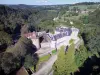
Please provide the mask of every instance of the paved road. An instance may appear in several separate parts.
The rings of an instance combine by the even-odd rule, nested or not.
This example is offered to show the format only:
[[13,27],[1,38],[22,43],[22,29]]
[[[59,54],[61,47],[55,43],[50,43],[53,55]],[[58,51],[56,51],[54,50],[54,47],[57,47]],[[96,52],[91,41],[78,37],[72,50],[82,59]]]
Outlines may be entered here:
[[54,70],[52,70],[49,74],[49,75],[53,75]]
[[49,71],[51,70],[54,63],[57,59],[57,55],[55,55],[51,56],[51,58],[46,62],[45,66],[44,66],[37,72],[31,75],[48,75]]
[[40,57],[47,55],[53,51],[51,50],[55,50],[49,47],[47,48],[42,48],[36,52],[39,56]]

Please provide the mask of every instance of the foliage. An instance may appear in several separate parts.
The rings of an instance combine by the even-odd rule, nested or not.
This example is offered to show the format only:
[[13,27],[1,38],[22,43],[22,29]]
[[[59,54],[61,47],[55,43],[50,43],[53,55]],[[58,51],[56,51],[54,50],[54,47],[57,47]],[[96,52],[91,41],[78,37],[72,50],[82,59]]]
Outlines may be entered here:
[[34,62],[32,56],[30,55],[26,55],[25,60],[24,67],[27,68],[34,66]]
[[99,12],[100,12],[99,8],[98,8],[93,12],[89,13],[89,15],[81,16],[80,19],[84,24],[84,25],[80,27],[82,28],[81,31],[82,29],[81,35],[84,41],[86,47],[89,51],[89,54],[90,56],[94,54],[98,56],[98,52],[100,52],[99,46],[100,48],[100,41],[99,43],[100,39],[100,35],[99,37],[100,29],[99,30],[100,26],[99,17],[100,19],[99,15],[100,16]]
[[[30,57],[29,56],[25,57],[28,53],[29,54],[32,56],[37,49],[36,48],[32,43],[32,41],[24,37],[18,38],[16,38],[16,37],[20,36],[21,32],[23,35],[23,33],[27,33],[29,31],[35,31],[33,30],[38,31],[47,30],[52,31],[52,30],[54,26],[53,18],[57,16],[58,10],[59,9],[54,8],[50,9],[52,8],[48,6],[48,8],[43,6],[43,7],[38,6],[38,7],[33,6],[21,5],[11,5],[7,6],[3,5],[0,5],[0,53],[1,51],[2,53],[1,48],[5,49],[7,48],[6,52],[9,53],[11,53],[11,55],[9,55],[9,60],[6,59],[8,58],[4,55],[2,55],[2,59],[1,59],[0,62],[3,65],[1,66],[0,67],[4,67],[2,69],[6,72],[4,73],[8,73],[12,72],[12,69],[13,69],[13,70],[17,69],[15,67],[16,67],[15,62],[17,63],[16,61],[14,62],[13,63],[13,59],[17,59],[18,56],[19,59],[18,64],[19,64],[23,65],[24,61],[23,59],[26,58],[26,59]],[[36,58],[36,54],[34,57],[33,55],[33,60],[35,64],[36,64],[38,60],[38,55]],[[12,43],[12,38],[15,42],[16,39],[19,41],[13,46],[10,46]],[[27,64],[32,62],[31,61],[32,60],[27,61],[26,60]],[[11,64],[11,66],[10,65],[8,66],[4,66],[7,64],[5,63],[9,64]],[[12,63],[14,66],[14,68],[12,67]],[[11,57],[12,55],[12,59]],[[6,62],[8,61],[8,63]],[[31,63],[30,65],[32,65]],[[11,67],[13,68],[11,69]],[[11,47],[8,47],[9,46]],[[31,57],[30,58],[31,60]],[[2,60],[4,60],[2,61],[1,61]]]
[[[100,29],[99,29],[100,26],[97,25],[92,25],[92,24],[88,25],[88,27],[87,26],[84,28],[84,33],[82,34],[82,37],[83,37],[85,44],[89,51],[90,50],[94,55],[96,52],[100,52],[99,47],[100,47],[100,43],[99,42],[100,41],[100,38],[99,38],[100,36],[98,35],[100,33]],[[89,28],[87,29],[87,28]],[[92,32],[91,32],[92,31]]]
[[1,66],[5,73],[8,74],[15,70],[15,69],[19,68],[20,64],[19,62],[19,58],[14,56],[12,53],[7,52],[6,51],[3,55],[2,59],[0,60],[1,62]]
[[[36,50],[36,48],[37,47],[33,46],[32,41],[28,39],[25,37],[21,37],[17,43],[15,44],[16,45],[8,48],[7,49],[2,56],[1,60],[0,61],[2,69],[3,71],[4,69],[4,72],[8,74],[20,67],[24,64],[24,57],[25,59],[25,67],[27,67],[29,66],[37,63],[35,59],[36,55],[35,55],[33,59],[33,56],[32,56]],[[34,60],[34,64],[33,62]],[[38,59],[38,56],[37,57]],[[26,65],[27,63],[27,66]]]
[[79,69],[77,68],[80,67],[81,67],[87,59],[88,57],[88,53],[86,47],[83,45],[80,46],[78,50],[75,50],[74,48],[74,44],[72,44],[69,48],[67,54],[65,55],[64,51],[64,47],[61,48],[59,52],[58,58],[53,67],[54,71],[54,75],[70,75],[72,72],[72,74]]
[[89,23],[89,19],[88,16],[82,16],[80,19],[82,20],[83,24],[88,24]]
[[91,24],[100,25],[100,20],[99,22],[100,16],[100,9],[99,8],[97,9],[93,12],[89,14],[89,20]]
[[3,44],[7,44],[8,46],[12,44],[12,40],[11,36],[7,33],[3,31],[0,31],[0,44],[2,45]]
[[74,11],[75,12],[70,12],[70,15],[73,16],[78,16],[79,14]]
[[33,30],[37,30],[37,27],[36,26],[41,22],[43,21],[41,20],[52,20],[55,16],[56,18],[58,10],[56,9],[52,10],[54,9],[49,9],[48,7],[48,9],[44,7],[34,7],[33,5],[33,7],[25,5],[11,6],[10,5],[8,6],[0,5],[0,17],[1,15],[0,20],[0,25],[3,25],[4,27],[5,30],[6,28],[6,32],[12,34],[17,34],[21,32],[19,32],[21,28],[18,29],[18,27],[16,32],[16,28],[17,26],[22,27],[23,24],[26,24],[24,25],[28,24],[28,25],[33,27],[32,31]]
[[12,38],[10,37],[12,36],[7,33],[3,31],[0,31],[0,53],[5,51],[8,45],[9,47],[13,42]]
[[51,33],[52,32],[55,26],[54,22],[51,20],[48,20],[40,22],[39,26],[38,24],[39,31],[43,30],[48,31],[48,29]]
[[81,2],[79,3],[74,4],[77,5],[91,5],[96,4],[100,4],[100,2]]
[[81,45],[77,51],[75,53],[75,61],[77,66],[80,67],[82,66],[84,62],[88,57],[88,53],[86,47],[83,45]]
[[74,53],[75,55],[75,51],[74,44],[72,44],[69,48],[67,54],[65,55],[64,51],[64,47],[60,49],[59,53],[58,58],[53,67],[54,71],[54,75],[67,75],[65,74],[70,75],[70,73],[72,73],[77,70],[77,64],[76,66],[75,61],[74,57],[75,59]]
[[[2,70],[1,63],[2,63],[0,59],[0,72]],[[4,53],[0,53],[0,58],[2,58]]]

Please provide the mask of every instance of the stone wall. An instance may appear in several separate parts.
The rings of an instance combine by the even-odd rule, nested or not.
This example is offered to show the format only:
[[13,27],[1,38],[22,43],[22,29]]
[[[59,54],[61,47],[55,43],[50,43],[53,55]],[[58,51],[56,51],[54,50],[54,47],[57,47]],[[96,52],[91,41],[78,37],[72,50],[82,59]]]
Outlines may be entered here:
[[48,42],[44,42],[46,43],[41,43],[41,48],[46,48],[50,47],[50,43]]
[[35,45],[38,50],[40,47],[39,39],[37,38],[35,39],[31,39],[33,44],[34,45]]

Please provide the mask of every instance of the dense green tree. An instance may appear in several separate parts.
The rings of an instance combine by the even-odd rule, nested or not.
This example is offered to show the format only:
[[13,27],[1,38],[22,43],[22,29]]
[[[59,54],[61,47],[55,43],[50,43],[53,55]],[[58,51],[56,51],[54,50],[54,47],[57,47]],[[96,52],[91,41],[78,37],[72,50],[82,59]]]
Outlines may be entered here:
[[83,45],[81,45],[77,51],[75,53],[75,60],[78,67],[81,67],[86,59],[88,58],[88,53],[86,47]]
[[30,55],[26,55],[25,60],[24,66],[27,68],[29,68],[33,66],[34,66],[34,61],[32,56]]
[[7,46],[10,46],[13,42],[11,37],[12,36],[7,33],[3,31],[0,31],[0,52],[2,52],[6,50]]
[[6,43],[7,45],[11,45],[12,43],[12,39],[10,35],[3,31],[0,31],[0,43],[1,45]]
[[24,37],[21,37],[15,45],[14,47],[10,48],[7,49],[7,52],[11,52],[17,56],[24,56],[29,53],[32,54],[36,51],[36,47],[33,45],[31,40],[26,38],[27,37],[22,36]]
[[89,14],[89,20],[91,24],[93,24],[100,25],[100,20],[99,22],[100,16],[100,8],[97,9],[93,12]]
[[89,19],[88,16],[82,16],[80,19],[82,20],[83,24],[88,24],[89,23]]
[[[100,47],[100,41],[99,43],[100,39],[100,34],[99,36],[100,30],[99,28],[100,26],[91,24],[89,25],[88,25],[85,27],[83,32],[84,32],[82,35],[82,36],[84,40],[85,45],[89,51],[90,51],[94,54],[100,52],[99,45]],[[92,31],[92,32],[91,33],[91,31]]]
[[[5,32],[6,32],[13,35],[16,34],[18,35],[20,32],[20,28],[21,30],[20,26],[21,28],[23,24],[26,24],[24,25],[29,24],[27,25],[33,27],[33,30],[31,27],[31,31],[36,30],[37,30],[37,25],[43,20],[53,20],[53,18],[57,16],[58,12],[58,9],[51,9],[44,7],[37,7],[31,6],[33,7],[25,5],[12,6],[8,6],[0,5],[0,25],[4,26],[4,28]],[[42,30],[42,25],[41,28]],[[50,8],[52,8],[51,6]]]
[[70,73],[72,73],[77,70],[78,67],[77,66],[75,62],[75,54],[74,56],[75,52],[74,44],[72,44],[69,48],[66,55],[65,56],[64,48],[61,48],[60,52],[59,52],[57,61],[55,62],[54,66],[53,70],[54,68],[54,75],[70,75]]
[[19,62],[19,58],[15,57],[12,53],[7,52],[6,51],[3,55],[2,59],[0,61],[2,62],[1,65],[2,68],[6,74],[8,74],[15,70],[15,69],[19,68],[20,63]]
[[[32,64],[34,60],[35,59],[32,60],[35,50],[36,52],[36,47],[31,43],[33,42],[25,37],[21,37],[17,43],[16,42],[15,46],[12,46],[8,48],[7,49],[2,56],[2,53],[0,56],[1,57],[0,61],[1,65],[0,66],[2,70],[4,70],[5,73],[8,74],[16,70],[16,69],[21,67],[24,63],[24,59],[25,59],[25,63],[28,63],[26,62],[31,63],[26,65],[34,65]],[[30,59],[28,62],[28,58],[30,57]],[[30,55],[32,56],[27,56]],[[26,60],[27,58],[27,62]],[[38,56],[37,57],[38,59]]]
[[40,28],[42,29],[40,30],[46,30],[44,31],[50,30],[48,31],[53,31],[53,30],[55,26],[54,21],[50,20],[46,20],[46,21],[39,22],[41,23],[37,26]]

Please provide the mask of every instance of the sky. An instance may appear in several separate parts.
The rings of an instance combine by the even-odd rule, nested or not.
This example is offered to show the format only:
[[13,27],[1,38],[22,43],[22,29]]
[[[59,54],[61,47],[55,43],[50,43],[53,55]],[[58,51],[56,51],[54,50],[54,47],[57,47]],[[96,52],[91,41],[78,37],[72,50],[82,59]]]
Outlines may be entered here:
[[34,5],[49,5],[62,4],[72,4],[80,2],[100,2],[100,0],[0,0],[0,4],[21,4]]

